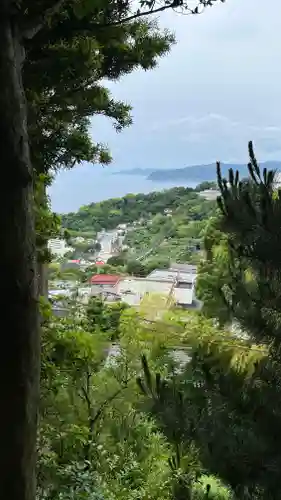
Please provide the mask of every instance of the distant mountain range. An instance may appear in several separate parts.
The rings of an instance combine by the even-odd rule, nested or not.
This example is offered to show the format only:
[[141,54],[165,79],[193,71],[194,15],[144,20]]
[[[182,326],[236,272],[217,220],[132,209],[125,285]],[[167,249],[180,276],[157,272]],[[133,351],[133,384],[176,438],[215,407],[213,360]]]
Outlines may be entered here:
[[152,168],[133,168],[135,169],[131,169],[120,171],[115,172],[113,171],[110,173],[113,175],[123,175],[148,176],[154,172],[156,170]]
[[[205,164],[173,169],[157,169],[137,168],[129,170],[114,172],[114,175],[130,175],[143,176],[152,181],[191,181],[199,183],[203,181],[216,181],[216,166],[215,162],[210,164]],[[221,163],[221,168],[223,176],[228,176],[228,171],[231,167],[234,171],[238,170],[242,178],[248,176],[248,170],[246,164],[239,164]],[[281,170],[281,161],[268,161],[259,164],[261,169],[265,168],[269,170]]]

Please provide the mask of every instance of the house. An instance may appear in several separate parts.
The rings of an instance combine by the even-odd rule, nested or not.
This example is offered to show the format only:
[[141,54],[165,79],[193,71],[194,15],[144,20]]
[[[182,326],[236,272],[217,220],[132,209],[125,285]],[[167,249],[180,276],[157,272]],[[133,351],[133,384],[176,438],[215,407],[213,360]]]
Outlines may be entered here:
[[186,308],[197,308],[197,303],[195,297],[195,289],[196,275],[189,272],[179,271],[168,269],[156,269],[145,278],[126,277],[119,280],[115,287],[118,296],[120,296],[122,301],[127,303],[132,306],[138,306],[145,296],[152,294],[162,295],[167,297],[167,307],[170,299],[176,303],[179,306]]
[[172,284],[171,280],[167,281],[162,280],[158,281],[153,279],[136,277],[128,277],[124,278],[121,278],[116,285],[116,291],[118,296],[120,296],[121,300],[131,306],[138,306],[141,302],[144,297],[148,294],[153,294],[169,296],[171,290]]
[[58,239],[50,239],[48,242],[48,248],[52,254],[53,254],[58,257],[62,257],[68,252],[73,250],[73,248],[68,246],[65,240],[56,238]]
[[175,263],[171,263],[170,266],[170,270],[175,271],[185,272],[191,274],[197,275],[197,266],[195,265],[189,264]]
[[48,291],[48,295],[49,299],[54,301],[58,300],[59,301],[64,299],[68,299],[72,297],[73,295],[73,291],[69,289],[54,289]]
[[102,295],[112,294],[116,294],[116,287],[118,283],[120,280],[120,276],[118,275],[100,274],[96,274],[91,277],[89,281],[91,286],[91,295],[97,295],[104,294]]
[[169,305],[170,299],[179,306],[186,308],[197,308],[199,307],[195,297],[195,291],[196,275],[190,267],[189,272],[170,269],[156,269],[145,278],[139,277],[122,277],[118,275],[109,275],[101,274],[95,275],[90,279],[91,291],[91,295],[103,295],[106,300],[121,300],[131,306],[139,306],[144,298],[148,295],[159,295],[167,297],[167,308]]
[[195,293],[196,275],[193,270],[191,265],[188,271],[183,270],[169,269],[156,269],[149,274],[147,278],[152,279],[159,281],[168,281],[172,282],[171,295],[178,306],[192,308],[197,307],[195,304],[196,300],[195,297]]

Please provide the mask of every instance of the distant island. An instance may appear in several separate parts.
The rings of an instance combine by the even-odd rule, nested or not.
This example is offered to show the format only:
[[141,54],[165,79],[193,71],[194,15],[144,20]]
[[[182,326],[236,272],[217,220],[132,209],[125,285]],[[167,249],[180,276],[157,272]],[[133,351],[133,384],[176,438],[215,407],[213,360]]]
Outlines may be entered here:
[[121,171],[115,171],[117,172],[112,171],[110,172],[112,176],[113,175],[121,175],[144,176],[148,176],[154,172],[156,170],[152,168],[132,168],[134,169],[130,169]]
[[[207,164],[191,166],[181,168],[167,169],[157,169],[137,168],[129,170],[114,172],[114,175],[130,175],[143,176],[152,181],[168,182],[173,181],[190,181],[199,183],[203,181],[216,181],[216,166],[215,162],[210,164]],[[239,171],[241,177],[245,177],[248,176],[247,164],[239,164],[221,163],[221,167],[223,176],[228,176],[229,169],[231,168],[235,171]],[[261,171],[264,167],[269,170],[281,170],[281,161],[268,161],[266,162],[260,163]]]

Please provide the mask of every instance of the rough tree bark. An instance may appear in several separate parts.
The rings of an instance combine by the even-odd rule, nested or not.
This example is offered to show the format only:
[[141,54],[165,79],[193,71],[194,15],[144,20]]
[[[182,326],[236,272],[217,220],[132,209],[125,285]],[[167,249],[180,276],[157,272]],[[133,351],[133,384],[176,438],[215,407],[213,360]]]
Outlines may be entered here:
[[38,285],[39,295],[47,299],[48,297],[48,271],[47,264],[43,262],[39,262],[38,265],[38,281],[39,281]]
[[32,172],[29,156],[26,120],[26,107],[21,74],[21,67],[24,55],[16,27],[10,14],[10,4],[8,0],[1,0],[0,11],[0,153],[1,173],[0,196],[0,235],[1,239],[0,252],[2,294],[0,320],[0,329],[2,336],[2,353],[0,365],[0,390],[1,400],[0,423],[0,498],[10,500],[35,500],[35,474],[37,407],[39,389],[40,347],[35,255],[35,235],[32,208],[33,189]]
[[[46,253],[48,248],[47,245],[47,241],[44,241],[40,248],[41,249],[37,248],[38,255],[37,256],[37,265],[38,287],[38,291],[39,295],[47,299],[48,299],[48,267],[46,262],[42,262],[42,257],[41,252]],[[43,185],[38,188],[40,192],[37,192],[37,202],[43,207],[47,207],[47,198],[46,187]],[[36,167],[33,162],[33,168],[36,169]],[[41,171],[37,168],[37,174]]]

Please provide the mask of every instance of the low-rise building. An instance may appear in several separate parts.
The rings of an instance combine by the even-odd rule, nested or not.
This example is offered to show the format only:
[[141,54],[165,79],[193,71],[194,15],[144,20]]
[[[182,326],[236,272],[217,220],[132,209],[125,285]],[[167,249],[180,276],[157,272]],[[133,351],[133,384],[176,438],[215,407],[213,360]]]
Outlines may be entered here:
[[122,277],[118,275],[109,275],[101,274],[95,275],[90,279],[91,291],[91,295],[102,295],[107,301],[120,300],[132,306],[139,306],[144,298],[148,295],[161,295],[167,297],[167,307],[171,301],[179,306],[187,308],[198,308],[198,303],[195,297],[195,292],[196,274],[189,272],[170,269],[156,269],[145,278],[139,277]]
[[177,271],[156,269],[145,278],[128,277],[120,279],[115,288],[117,293],[121,298],[121,300],[131,305],[139,305],[145,296],[149,294],[154,294],[167,296],[167,306],[170,300],[178,305],[178,306],[192,308],[196,307],[195,290],[196,275]]
[[159,281],[170,281],[172,284],[170,295],[176,304],[182,307],[195,307],[195,294],[196,274],[189,271],[195,271],[191,268],[187,270],[174,269],[169,269],[165,270],[159,269],[153,270],[147,278],[152,279]]
[[67,289],[51,289],[53,290],[49,290],[48,293],[49,299],[55,300],[66,299],[71,298],[73,295],[73,290]]
[[173,281],[175,280],[183,285],[184,283],[193,285],[195,283],[196,279],[196,274],[190,271],[173,269],[169,268],[171,269],[156,269],[149,274],[148,278],[152,279],[163,280],[169,280]]
[[170,270],[175,271],[185,272],[191,274],[197,275],[197,266],[195,265],[189,264],[175,263],[171,263],[170,268]]
[[48,248],[52,254],[58,257],[62,257],[68,252],[73,250],[73,248],[68,246],[65,240],[56,238],[58,239],[50,239],[48,242]]
[[120,296],[121,300],[132,306],[138,306],[141,302],[144,297],[148,294],[154,294],[165,295],[168,297],[171,290],[172,285],[172,281],[163,281],[165,280],[158,281],[154,279],[135,277],[127,277],[119,280],[116,286],[116,292],[118,296]]
[[100,274],[96,274],[91,277],[89,281],[90,281],[91,289],[91,294],[94,295],[116,294],[116,287],[118,283],[120,280],[120,276],[118,275]]

